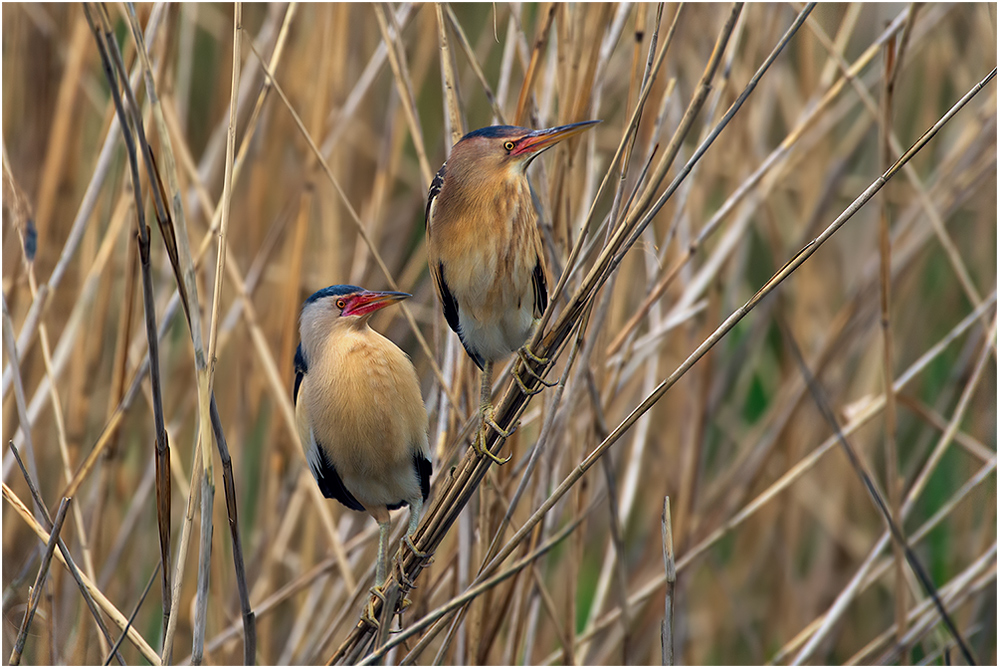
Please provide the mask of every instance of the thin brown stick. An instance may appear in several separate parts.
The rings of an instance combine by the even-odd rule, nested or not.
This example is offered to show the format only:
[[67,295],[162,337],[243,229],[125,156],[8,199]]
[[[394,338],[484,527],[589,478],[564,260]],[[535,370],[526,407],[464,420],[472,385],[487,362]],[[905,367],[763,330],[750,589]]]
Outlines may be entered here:
[[[117,48],[112,49],[111,45],[116,44],[104,7],[98,5],[93,12],[102,26],[97,25],[89,5],[84,3],[84,11],[100,53],[104,72],[110,86],[118,119],[127,148],[134,200],[143,290],[144,317],[153,402],[154,433],[155,437],[157,520],[159,531],[161,559],[169,565],[170,547],[170,494],[169,445],[164,425],[157,330],[151,270],[149,229],[145,222],[144,208],[135,142],[128,124],[119,89],[116,68],[130,97],[131,87]],[[163,608],[162,631],[166,631],[170,615],[169,578],[165,569],[162,582]]]
[[[895,394],[892,390],[893,368],[893,333],[891,317],[891,264],[890,217],[888,191],[881,196],[879,235],[880,281],[880,319],[882,338],[882,375],[886,398],[884,414],[886,477],[885,487],[887,491],[890,514],[889,521],[898,528],[901,524],[899,513],[901,481],[899,481],[896,437],[897,423]],[[880,132],[880,163],[883,169],[887,168],[891,160],[891,150],[888,138],[892,128],[894,79],[896,70],[895,55],[896,38],[890,38],[885,47]],[[897,640],[901,640],[906,632],[907,590],[905,584],[905,565],[904,547],[899,541],[893,541],[893,550],[895,565],[895,612]]]
[[31,590],[24,617],[8,661],[11,666],[19,665],[30,626],[40,601],[49,567],[69,505],[71,499],[63,497],[61,502],[50,534],[48,539],[39,570]]
[[444,103],[447,113],[445,117],[445,133],[450,139],[452,145],[456,144],[465,133],[465,128],[458,99],[458,94],[454,64],[450,49],[448,45],[447,30],[442,11],[442,2],[435,3],[436,21],[438,29],[438,34]]
[[[110,634],[98,610],[98,606],[82,579],[81,574],[72,558],[67,546],[61,537],[58,541],[61,557],[79,587],[82,596],[96,622],[98,628],[107,644],[111,644]],[[42,521],[46,530],[51,530],[53,523],[37,489],[23,463],[14,444],[10,442],[9,446],[25,480],[34,503],[42,513]],[[124,660],[116,650],[115,655],[121,665],[125,665]]]
[[[894,545],[898,545],[910,567],[917,576],[927,595],[932,599],[939,614],[962,653],[966,662],[971,665],[976,664],[970,649],[951,617],[946,610],[937,589],[913,551],[899,525],[893,518],[893,514],[887,505],[884,494],[877,489],[874,478],[852,444],[848,441],[816,380],[802,358],[800,350],[787,326],[781,324],[794,356],[806,381],[812,395],[824,418],[833,430],[856,472],[881,513],[894,541]],[[890,381],[887,390],[886,408],[890,405],[893,389]],[[996,330],[996,320],[986,341],[991,340]],[[983,349],[982,361],[986,359],[989,348],[987,344]],[[903,589],[902,577],[895,582],[898,589]],[[897,563],[897,574],[901,575],[901,568]]]
[[[501,125],[507,124],[504,114],[486,78],[469,42],[464,30],[455,15],[451,3],[443,5],[447,13],[450,25],[459,39],[460,44],[469,64],[477,78],[490,105],[494,115]],[[441,27],[441,38],[444,39],[444,28]],[[446,60],[442,59],[442,68],[444,69]],[[436,3],[437,8],[442,3]],[[451,63],[450,59],[446,62]]]
[[112,658],[117,655],[118,649],[125,638],[128,630],[134,623],[134,621],[154,582],[162,565],[158,562],[145,587],[128,620],[126,629],[122,631],[104,662],[104,666],[109,666]]
[[672,532],[669,496],[664,499],[663,513],[661,518],[662,541],[666,586],[664,608],[664,616],[661,628],[661,664],[665,666],[671,666],[675,665],[674,648],[674,618],[676,570]]
[[387,54],[397,87],[398,91],[410,130],[410,134],[418,158],[423,185],[429,188],[432,177],[432,172],[426,153],[423,140],[423,135],[417,115],[416,103],[412,91],[407,84],[410,79],[405,69],[405,61],[402,53],[397,53],[395,45],[389,34],[385,12],[379,4],[374,4],[373,9],[382,33],[382,37],[387,46]]
[[[128,638],[142,654],[145,659],[155,666],[160,666],[159,658],[155,652],[136,630],[128,624],[127,620],[85,574],[79,573],[80,581],[99,607],[105,612],[120,629],[127,630]],[[22,519],[43,543],[48,543],[49,535],[35,519],[27,508],[6,483],[2,483],[3,496]],[[57,556],[61,562],[70,569],[67,554],[62,551],[64,547],[60,546],[60,552]]]
[[[176,166],[167,125],[156,89],[147,51],[132,3],[126,3],[126,13],[143,69],[146,87],[163,150],[165,172],[171,197],[156,198],[160,228],[178,283],[178,288],[195,351],[195,369],[200,378],[208,371],[202,340],[201,316],[184,214],[177,182]],[[221,423],[218,419],[214,393],[210,389],[208,398],[201,396],[204,389],[199,381],[199,407],[210,404],[213,430],[223,464],[223,473],[238,589],[240,596],[244,627],[245,652],[244,663],[251,664],[255,663],[255,631],[246,582],[238,524],[238,515],[231,461]],[[140,133],[143,152],[147,159],[147,168],[162,188],[160,176],[148,145],[144,140],[144,134]],[[141,118],[136,122],[141,128]],[[161,192],[154,189],[154,196]]]
[[555,3],[544,3],[539,11],[545,16],[544,21],[540,24],[532,50],[531,56],[521,88],[514,118],[515,123],[521,125],[527,125],[529,110],[529,101],[531,97],[532,89],[539,70],[539,63],[542,52],[545,48],[548,39],[548,35],[558,7]]

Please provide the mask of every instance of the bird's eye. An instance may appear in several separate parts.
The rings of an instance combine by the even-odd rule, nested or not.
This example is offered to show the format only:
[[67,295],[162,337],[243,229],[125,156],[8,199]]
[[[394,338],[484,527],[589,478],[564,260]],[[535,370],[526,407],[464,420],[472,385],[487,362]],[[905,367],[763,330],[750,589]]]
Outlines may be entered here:
[[514,143],[510,141],[506,141],[503,146],[504,146],[505,150],[510,151],[514,149],[515,145]]
[[345,300],[341,299],[337,299],[336,304],[337,308],[341,309],[345,308],[346,304]]

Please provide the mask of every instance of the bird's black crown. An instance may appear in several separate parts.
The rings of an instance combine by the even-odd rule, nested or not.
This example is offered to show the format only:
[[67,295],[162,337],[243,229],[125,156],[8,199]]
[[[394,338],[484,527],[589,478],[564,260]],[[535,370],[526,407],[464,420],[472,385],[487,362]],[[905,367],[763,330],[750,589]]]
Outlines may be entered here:
[[334,285],[319,290],[315,292],[305,301],[305,306],[323,298],[340,296],[363,291],[364,289],[358,286],[350,285]]
[[495,125],[481,128],[468,133],[460,141],[479,137],[488,138],[497,138],[504,137],[523,129],[516,126],[502,125]]

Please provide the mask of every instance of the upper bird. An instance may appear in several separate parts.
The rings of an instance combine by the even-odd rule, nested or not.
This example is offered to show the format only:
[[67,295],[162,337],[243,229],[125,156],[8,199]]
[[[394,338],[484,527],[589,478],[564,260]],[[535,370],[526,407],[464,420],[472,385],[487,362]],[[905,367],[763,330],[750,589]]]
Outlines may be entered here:
[[535,157],[560,141],[583,132],[600,121],[593,120],[540,130],[511,126],[490,126],[470,132],[454,145],[449,159],[439,170],[430,187],[425,213],[429,266],[448,324],[458,335],[469,356],[483,372],[480,409],[482,425],[475,449],[499,463],[504,462],[485,448],[485,431],[487,424],[504,437],[510,436],[495,423],[490,398],[492,365],[512,352],[545,363],[523,347],[548,303],[543,245],[526,169]]
[[428,496],[431,472],[427,435],[427,418],[416,373],[409,357],[392,342],[367,325],[372,312],[411,296],[400,292],[376,292],[349,285],[335,285],[315,292],[303,305],[300,317],[300,344],[296,352],[294,394],[298,431],[308,464],[325,498],[334,498],[352,510],[368,511],[380,525],[376,587],[382,587],[386,577],[386,551],[391,526],[389,511],[410,505],[410,522],[404,540],[419,556],[410,539],[418,524],[421,509]]

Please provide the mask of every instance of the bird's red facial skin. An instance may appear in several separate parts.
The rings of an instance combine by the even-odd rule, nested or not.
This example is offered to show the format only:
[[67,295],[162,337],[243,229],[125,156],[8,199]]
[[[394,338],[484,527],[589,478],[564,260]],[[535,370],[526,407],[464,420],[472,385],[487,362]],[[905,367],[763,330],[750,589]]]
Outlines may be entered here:
[[341,317],[352,316],[360,316],[368,314],[408,297],[407,293],[391,292],[364,291],[342,298],[346,303],[341,312]]

